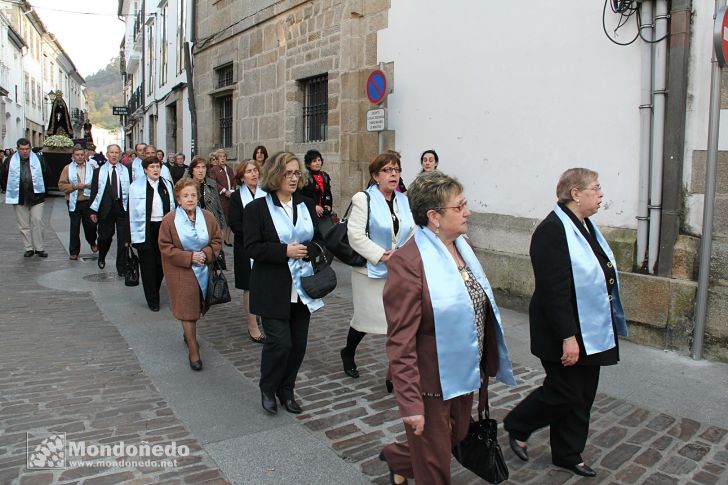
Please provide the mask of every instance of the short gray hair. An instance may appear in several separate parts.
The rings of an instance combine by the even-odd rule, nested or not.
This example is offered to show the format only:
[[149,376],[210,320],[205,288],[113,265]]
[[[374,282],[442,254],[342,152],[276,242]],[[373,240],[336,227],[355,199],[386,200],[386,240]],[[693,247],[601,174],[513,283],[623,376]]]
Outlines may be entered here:
[[462,184],[456,179],[441,172],[436,171],[422,173],[413,181],[408,188],[407,196],[413,217],[415,223],[420,226],[425,226],[429,223],[427,214],[429,210],[435,210],[441,213],[443,209],[436,209],[444,206],[452,196],[461,194],[464,189]]
[[275,192],[282,186],[285,173],[285,167],[287,163],[294,160],[298,162],[299,170],[302,174],[298,181],[297,189],[300,190],[307,183],[308,177],[308,172],[305,166],[297,156],[290,152],[280,152],[271,156],[262,167],[261,182],[261,188],[267,192]]
[[556,194],[559,202],[564,204],[572,200],[571,191],[572,189],[585,190],[590,183],[598,178],[598,173],[592,170],[585,168],[570,168],[561,174],[556,189]]

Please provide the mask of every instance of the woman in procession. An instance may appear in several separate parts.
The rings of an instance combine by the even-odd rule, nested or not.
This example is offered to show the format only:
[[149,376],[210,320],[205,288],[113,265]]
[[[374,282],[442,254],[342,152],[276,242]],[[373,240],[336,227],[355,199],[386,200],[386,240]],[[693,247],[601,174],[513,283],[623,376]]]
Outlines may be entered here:
[[296,192],[302,187],[306,178],[305,166],[291,152],[281,152],[268,159],[263,168],[261,187],[267,192],[265,197],[255,199],[248,203],[244,212],[244,231],[245,250],[254,261],[250,279],[250,312],[261,316],[266,337],[263,345],[260,368],[261,374],[259,383],[263,410],[272,415],[277,413],[276,397],[288,412],[296,414],[303,412],[294,395],[295,381],[306,352],[310,314],[324,306],[323,300],[310,298],[301,285],[301,277],[313,275],[313,267],[309,260],[323,243],[317,226],[314,202]]
[[167,285],[172,313],[183,324],[184,340],[188,347],[188,357],[190,368],[195,371],[201,371],[203,366],[199,350],[196,331],[196,323],[207,310],[206,300],[210,266],[221,250],[222,242],[222,234],[216,219],[209,211],[201,209],[198,205],[198,184],[192,179],[182,179],[175,185],[174,192],[178,207],[163,218],[159,231],[159,248],[162,258],[163,271],[167,278]]
[[244,239],[244,208],[255,199],[265,197],[266,192],[258,186],[260,171],[260,164],[254,160],[245,160],[239,163],[234,178],[238,188],[231,197],[230,204],[229,223],[234,235],[234,255],[235,287],[243,291],[243,304],[247,317],[247,330],[249,338],[256,343],[263,343],[265,338],[258,326],[256,316],[250,312],[250,275],[253,261],[245,250]]
[[212,153],[210,157],[211,162],[207,172],[208,177],[214,180],[216,184],[222,211],[227,226],[224,231],[224,243],[228,246],[232,246],[229,242],[230,236],[229,218],[230,200],[235,191],[236,186],[235,175],[232,169],[227,163],[227,153],[222,148]]
[[407,436],[407,441],[387,445],[379,456],[390,468],[390,484],[401,484],[412,478],[423,484],[451,484],[450,466],[452,448],[465,438],[469,426],[474,392],[478,391],[480,408],[484,410],[487,398],[488,378],[494,376],[506,384],[515,384],[498,308],[490,285],[466,235],[469,212],[462,185],[455,179],[439,172],[421,174],[409,187],[409,201],[417,228],[412,239],[390,257],[389,275],[384,286],[383,299],[388,326],[387,350],[394,393]]
[[216,220],[220,228],[224,231],[227,226],[225,220],[220,199],[216,183],[213,179],[207,177],[208,165],[204,157],[200,156],[195,156],[191,162],[189,168],[189,172],[193,181],[197,182],[198,190],[198,203],[199,207],[212,213]]
[[382,298],[382,293],[388,273],[388,262],[391,257],[411,236],[415,226],[407,197],[396,190],[400,181],[401,166],[399,157],[391,151],[376,156],[369,165],[369,171],[372,183],[365,191],[355,194],[352,198],[352,209],[348,223],[348,239],[352,248],[368,261],[364,267],[353,267],[351,275],[354,312],[347,335],[346,345],[340,352],[345,374],[353,378],[359,378],[359,373],[355,359],[357,347],[367,333],[386,335],[387,327]]
[[164,274],[158,242],[161,223],[166,214],[175,209],[174,192],[171,182],[160,176],[162,163],[156,156],[149,156],[143,159],[142,164],[144,175],[132,183],[129,189],[129,215],[131,243],[138,250],[140,274],[144,293],[147,304],[151,311],[156,312],[160,310],[160,290]]
[[546,426],[550,427],[551,460],[554,465],[565,468],[580,476],[593,477],[597,473],[585,463],[582,456],[589,431],[590,411],[597,391],[601,366],[616,365],[619,360],[618,335],[627,336],[627,329],[620,297],[616,262],[608,243],[590,219],[599,209],[604,195],[596,172],[583,168],[574,168],[563,172],[555,189],[558,201],[554,208],[535,230],[531,240],[530,255],[534,273],[535,287],[529,309],[532,354],[541,359],[546,375],[543,385],[531,393],[506,416],[503,426],[509,434],[509,444],[519,460],[528,461],[527,441],[533,432]]

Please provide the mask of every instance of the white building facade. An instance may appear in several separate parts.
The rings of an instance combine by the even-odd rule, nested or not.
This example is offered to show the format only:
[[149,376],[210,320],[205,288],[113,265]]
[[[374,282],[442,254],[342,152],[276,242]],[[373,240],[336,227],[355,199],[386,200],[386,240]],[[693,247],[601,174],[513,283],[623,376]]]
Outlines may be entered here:
[[0,148],[14,148],[17,140],[25,135],[23,72],[23,60],[27,47],[21,36],[12,26],[8,18],[0,11]]
[[122,71],[125,77],[125,92],[127,96],[129,114],[127,118],[125,138],[129,147],[140,142],[152,144],[168,153],[184,153],[189,160],[192,150],[192,125],[189,104],[189,93],[185,51],[191,29],[190,13],[193,2],[189,0],[168,0],[158,3],[139,1],[119,0],[119,12],[126,14],[127,24],[123,53],[124,61]]

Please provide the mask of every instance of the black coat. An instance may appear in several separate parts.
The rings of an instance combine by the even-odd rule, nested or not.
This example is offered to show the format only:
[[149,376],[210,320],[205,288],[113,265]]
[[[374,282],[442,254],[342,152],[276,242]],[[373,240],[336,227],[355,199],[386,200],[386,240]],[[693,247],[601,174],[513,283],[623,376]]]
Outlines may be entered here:
[[[112,198],[110,186],[108,179],[105,181],[106,187],[98,208],[97,213],[99,218],[103,219],[107,217],[112,207]],[[99,176],[100,168],[96,168],[93,173],[90,199],[93,203],[98,193],[99,189],[98,185],[99,183]],[[132,175],[131,165],[125,166],[118,162],[117,165],[121,170],[127,170],[129,174],[129,179],[131,182],[131,173]]]
[[[577,365],[614,365],[619,361],[618,343],[614,318],[612,324],[617,345],[612,349],[588,356],[585,351],[580,328],[571,264],[565,230],[560,218],[552,211],[537,227],[531,239],[530,254],[535,280],[535,288],[529,308],[531,343],[531,353],[548,362],[559,362],[563,353],[563,340],[575,335],[579,345],[580,353]],[[594,229],[590,219],[585,219],[590,231],[586,231],[573,213],[563,205],[559,206],[575,223],[590,244],[604,272],[607,285],[604,291],[611,292],[616,280],[616,272],[608,258],[593,236]]]
[[[255,260],[250,279],[250,313],[264,317],[285,320],[289,319],[291,306],[290,301],[292,280],[288,265],[287,245],[280,242],[275,226],[267,205],[266,198],[260,198],[254,200],[245,207],[243,228],[245,249],[250,257]],[[309,255],[314,255],[317,248],[314,241],[323,247],[323,242],[318,227],[318,219],[315,212],[315,205],[312,200],[297,193],[293,193],[294,224],[298,217],[297,206],[303,201],[309,211],[314,227],[314,235],[312,241],[298,241],[308,248]],[[281,206],[280,202],[273,192],[272,197],[274,205]]]
[[[244,209],[239,190],[236,190],[230,198],[229,225],[234,234],[234,262],[235,286],[237,289],[250,290],[250,276],[251,272],[250,257],[245,249],[244,238]],[[248,190],[245,186],[241,190]]]
[[310,171],[308,183],[300,190],[301,195],[305,196],[313,200],[315,204],[319,205],[319,201],[321,201],[321,206],[333,207],[333,200],[331,190],[331,182],[330,177],[325,171],[321,171],[318,173],[322,174],[324,183],[324,189],[323,194],[320,190],[314,179]]
[[[141,243],[135,243],[133,246],[137,248],[150,249],[154,247],[158,247],[158,241],[151,236],[151,227],[149,223],[151,219],[154,190],[148,181],[146,187],[145,214],[145,240]],[[164,216],[171,210],[171,205],[170,200],[174,195],[170,193],[161,178],[159,180],[159,191],[162,202]]]

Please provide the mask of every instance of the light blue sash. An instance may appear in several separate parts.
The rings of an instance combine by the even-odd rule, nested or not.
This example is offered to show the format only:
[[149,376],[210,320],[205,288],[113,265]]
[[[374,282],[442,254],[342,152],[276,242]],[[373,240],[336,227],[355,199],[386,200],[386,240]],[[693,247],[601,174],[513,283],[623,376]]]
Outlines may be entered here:
[[627,336],[627,328],[619,293],[619,278],[615,259],[610,247],[597,227],[592,224],[597,241],[613,265],[618,280],[613,288],[611,306],[604,274],[597,258],[587,240],[566,213],[557,204],[553,210],[564,226],[571,263],[580,328],[586,354],[590,355],[608,350],[616,346],[616,338],[614,334],[612,322],[613,316],[619,336]]
[[[295,226],[283,207],[277,206],[273,203],[271,195],[267,194],[265,198],[280,241],[285,244],[290,244],[296,242],[301,243],[309,241],[313,238],[314,232],[313,222],[305,203],[301,202],[296,208],[298,216]],[[311,313],[323,307],[325,303],[320,299],[313,299],[306,294],[301,285],[301,277],[314,275],[313,265],[301,259],[289,258],[288,264],[294,286],[301,300],[308,308]]]
[[[142,164],[142,159],[138,157],[132,162],[132,181],[135,181],[145,175],[145,173]],[[165,179],[171,183],[172,183],[173,179],[170,172],[168,167],[164,164],[160,162],[161,166],[160,177]]]
[[[369,238],[375,243],[386,250],[392,249],[392,243],[393,223],[388,204],[383,195],[376,185],[372,185],[366,190],[370,196],[369,227]],[[395,192],[394,196],[396,201],[399,218],[399,227],[395,249],[404,245],[415,226],[413,218],[407,197],[399,192]],[[385,263],[372,264],[368,261],[367,266],[369,278],[387,278],[387,269]]]
[[[134,244],[145,242],[146,234],[146,211],[147,185],[148,179],[145,175],[132,183],[129,189],[129,217],[131,238],[131,242]],[[170,182],[160,177],[159,182],[164,184],[168,190],[170,201],[170,210],[175,210],[175,204],[172,187]]]
[[[444,401],[479,389],[481,384],[479,349],[475,324],[475,313],[472,302],[464,282],[457,269],[457,264],[441,240],[429,228],[416,227],[414,237],[421,255],[434,315],[437,354],[441,385]],[[498,354],[498,370],[495,378],[504,383],[514,385],[515,381],[502,327],[499,310],[496,304],[492,289],[474,252],[462,235],[455,240],[455,245],[464,261],[488,296],[492,308],[497,321],[496,334]]]
[[[6,204],[18,205],[19,201],[20,179],[20,156],[17,151],[12,157],[10,161],[6,191]],[[35,153],[31,151],[29,158],[30,167],[34,193],[37,194],[45,193],[45,188],[42,171],[41,162]]]
[[[69,183],[74,184],[78,183],[77,163],[73,160],[69,166]],[[91,184],[93,176],[93,168],[90,163],[84,162],[85,167],[84,184]],[[74,190],[69,196],[69,207],[68,205],[69,212],[74,212],[75,210],[78,197],[78,190]],[[86,187],[83,191],[84,196],[90,197],[91,193],[91,189]]]
[[[183,250],[197,252],[209,244],[209,236],[205,219],[201,209],[197,206],[195,220],[194,224],[190,221],[184,209],[179,206],[176,210],[174,222],[183,248]],[[207,264],[199,265],[193,263],[192,268],[199,285],[203,298],[206,298],[209,276],[209,269]]]
[[[98,185],[98,191],[96,197],[92,203],[91,208],[94,212],[97,212],[104,194],[107,183],[109,179],[109,173],[112,166],[110,162],[107,162],[99,168]],[[128,203],[129,189],[131,182],[128,169],[119,162],[116,164],[117,170],[117,176],[119,179],[121,187],[121,191],[122,203],[124,210],[128,210]]]
[[259,186],[257,186],[255,196],[252,195],[248,187],[244,183],[239,186],[239,191],[243,207],[243,208],[247,206],[247,204],[251,202],[255,199],[265,197],[268,193]]

